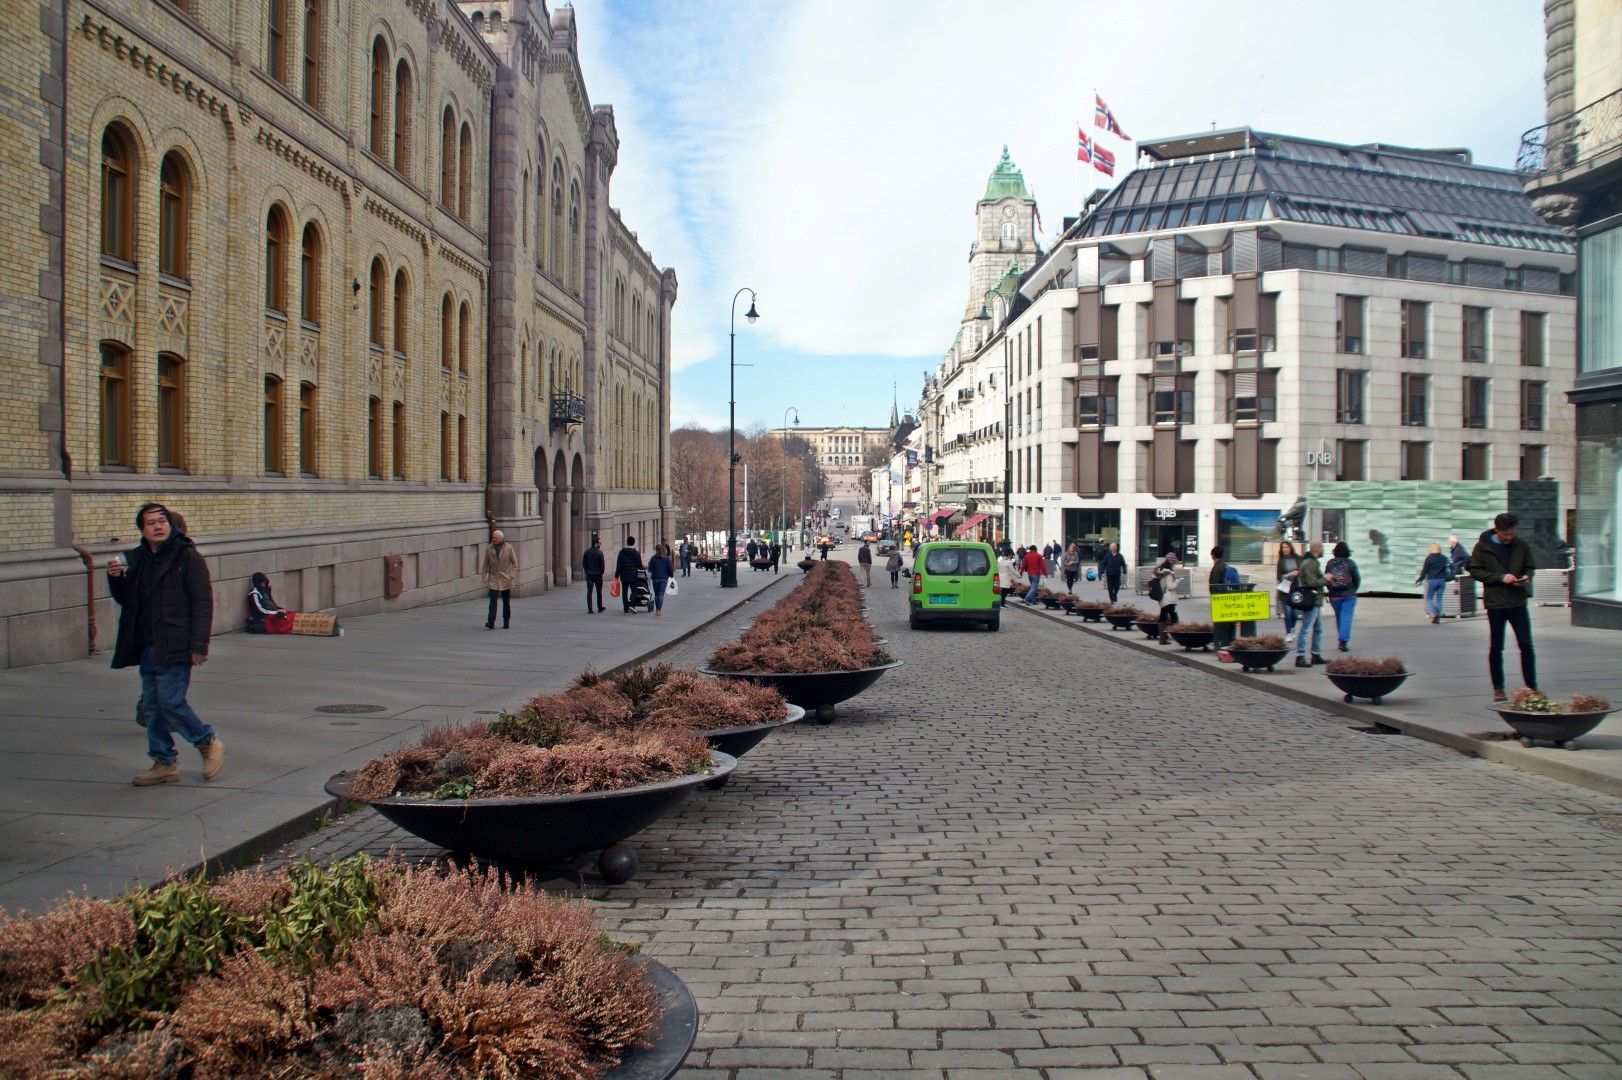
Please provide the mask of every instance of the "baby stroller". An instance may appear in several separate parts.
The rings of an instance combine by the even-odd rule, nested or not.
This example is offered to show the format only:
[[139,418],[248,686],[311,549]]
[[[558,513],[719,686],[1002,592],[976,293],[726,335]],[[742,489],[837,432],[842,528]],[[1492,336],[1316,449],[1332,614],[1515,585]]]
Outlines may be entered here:
[[645,568],[637,571],[637,575],[630,599],[631,607],[644,607],[651,613],[654,609],[654,601],[650,575]]

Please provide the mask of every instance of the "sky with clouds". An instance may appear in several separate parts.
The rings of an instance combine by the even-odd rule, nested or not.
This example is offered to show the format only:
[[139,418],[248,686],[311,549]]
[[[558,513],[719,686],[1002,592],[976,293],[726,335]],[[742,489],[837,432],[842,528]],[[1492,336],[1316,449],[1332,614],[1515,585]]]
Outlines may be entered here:
[[[1300,0],[1163,0],[1105,3],[1088,0],[879,0],[845,5],[753,0],[575,0],[583,69],[592,102],[614,106],[621,146],[611,199],[660,266],[674,266],[681,286],[674,314],[673,423],[727,426],[729,304],[739,288],[756,290],[760,321],[747,325],[748,293],[736,302],[738,428],[778,427],[793,406],[807,425],[886,425],[894,391],[905,411],[952,340],[968,298],[967,258],[974,235],[974,207],[1005,144],[1037,199],[1047,242],[1104,177],[1075,162],[1076,122],[1091,126],[1095,88],[1129,136],[1148,139],[1237,126],[1337,141],[1471,148],[1479,163],[1511,167],[1522,131],[1542,123],[1543,5],[1535,0],[1369,0],[1357,6]],[[1111,138],[1120,178],[1128,171],[1133,148]]]

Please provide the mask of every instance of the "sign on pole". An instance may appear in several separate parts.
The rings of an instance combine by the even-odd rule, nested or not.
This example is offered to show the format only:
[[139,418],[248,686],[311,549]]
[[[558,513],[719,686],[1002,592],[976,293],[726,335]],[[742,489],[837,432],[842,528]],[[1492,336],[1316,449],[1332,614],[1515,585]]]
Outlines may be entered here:
[[1263,591],[1214,594],[1210,597],[1212,622],[1237,622],[1266,621],[1270,619],[1270,590]]

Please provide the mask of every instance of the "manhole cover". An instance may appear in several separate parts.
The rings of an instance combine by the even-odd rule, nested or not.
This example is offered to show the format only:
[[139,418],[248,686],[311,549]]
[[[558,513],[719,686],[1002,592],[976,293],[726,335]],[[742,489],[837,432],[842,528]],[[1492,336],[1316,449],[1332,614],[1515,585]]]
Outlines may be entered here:
[[329,714],[359,714],[380,712],[386,710],[386,706],[371,704],[330,704],[316,707],[315,712]]

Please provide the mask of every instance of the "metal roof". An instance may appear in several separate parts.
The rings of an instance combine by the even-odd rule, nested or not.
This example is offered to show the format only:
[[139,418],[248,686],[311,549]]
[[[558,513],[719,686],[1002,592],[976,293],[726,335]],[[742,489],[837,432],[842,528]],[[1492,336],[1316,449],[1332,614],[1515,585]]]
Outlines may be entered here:
[[1569,253],[1575,250],[1570,233],[1537,217],[1514,172],[1472,164],[1467,150],[1422,150],[1372,144],[1353,146],[1265,133],[1242,127],[1139,144],[1149,163],[1134,170],[1088,215],[1079,235],[1101,236],[1242,221],[1282,220],[1325,224],[1392,234],[1433,237],[1532,250]]

